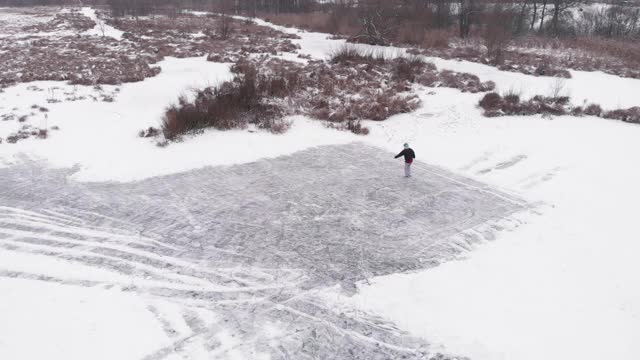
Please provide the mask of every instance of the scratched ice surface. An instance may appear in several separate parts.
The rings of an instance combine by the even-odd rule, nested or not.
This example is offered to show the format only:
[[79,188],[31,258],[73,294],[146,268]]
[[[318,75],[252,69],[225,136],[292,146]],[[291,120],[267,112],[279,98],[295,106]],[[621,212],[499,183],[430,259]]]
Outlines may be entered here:
[[[494,188],[420,162],[414,164],[414,178],[402,178],[402,161],[380,149],[358,143],[314,148],[288,156],[241,165],[213,167],[131,183],[77,183],[67,179],[74,169],[52,170],[32,161],[0,170],[0,247],[12,251],[42,254],[74,263],[102,268],[142,281],[124,289],[148,298],[159,298],[180,305],[192,331],[183,335],[170,328],[165,331],[176,339],[174,344],[151,354],[146,359],[161,359],[200,347],[213,353],[221,344],[205,340],[223,329],[242,340],[240,347],[267,354],[276,359],[363,359],[428,358],[432,355],[425,340],[413,338],[377,316],[357,311],[346,312],[325,304],[317,294],[324,289],[338,284],[347,295],[355,290],[355,283],[376,276],[429,268],[469,250],[469,246],[501,229],[498,224],[528,206],[523,202]],[[30,278],[78,286],[106,285],[90,279],[81,281],[0,269],[0,276]],[[193,309],[207,309],[223,317],[225,325],[205,326]],[[282,334],[276,341],[269,338],[269,324],[275,324]]]

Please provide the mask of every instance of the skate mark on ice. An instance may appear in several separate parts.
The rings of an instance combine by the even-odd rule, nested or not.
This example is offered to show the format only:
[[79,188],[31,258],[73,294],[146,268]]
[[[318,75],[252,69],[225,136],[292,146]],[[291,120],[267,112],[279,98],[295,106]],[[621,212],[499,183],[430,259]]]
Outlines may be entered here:
[[[388,358],[429,359],[431,351],[425,340],[415,339],[389,323],[366,312],[333,308],[315,292],[338,285],[347,293],[358,291],[356,283],[376,276],[426,269],[471,252],[479,242],[491,240],[496,233],[517,225],[513,214],[529,209],[529,204],[508,192],[420,162],[414,163],[414,177],[406,180],[391,176],[402,169],[390,154],[378,148],[357,144],[317,147],[286,156],[242,165],[212,167],[130,183],[79,183],[68,180],[74,169],[50,169],[29,160],[0,170],[0,220],[0,249],[48,257],[82,268],[90,267],[115,274],[112,278],[86,274],[82,270],[68,278],[9,268],[2,269],[1,276],[52,282],[70,286],[101,286],[136,294],[147,303],[171,342],[145,358],[155,360],[189,354],[194,349],[222,359],[237,351],[249,358],[258,351],[274,359],[331,358]],[[173,312],[165,313],[156,303],[172,303],[186,324],[178,331]],[[505,169],[523,160],[515,158],[496,166]],[[215,314],[217,322],[206,321],[201,313]],[[479,158],[469,169],[487,160]]]

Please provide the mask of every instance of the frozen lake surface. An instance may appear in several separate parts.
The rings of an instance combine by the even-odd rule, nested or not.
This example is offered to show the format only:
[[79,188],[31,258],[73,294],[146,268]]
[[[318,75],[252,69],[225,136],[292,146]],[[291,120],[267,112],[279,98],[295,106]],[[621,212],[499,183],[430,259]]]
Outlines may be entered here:
[[[429,345],[375,316],[357,311],[347,312],[324,304],[318,292],[337,285],[347,294],[355,292],[355,283],[376,276],[429,268],[456,257],[492,232],[500,231],[511,215],[528,207],[523,201],[497,189],[417,161],[412,179],[402,178],[403,162],[384,150],[360,143],[312,148],[287,156],[240,165],[212,167],[130,183],[79,183],[67,179],[78,169],[51,169],[29,160],[0,170],[0,249],[54,257],[79,266],[107,270],[112,276],[89,273],[74,277],[35,271],[3,271],[0,276],[41,280],[71,286],[111,288],[115,286],[145,299],[160,299],[177,305],[190,330],[183,333],[151,307],[166,334],[174,342],[147,355],[146,359],[163,359],[187,350],[192,345],[213,354],[221,344],[207,339],[224,330],[240,341],[236,348],[280,358],[355,358],[427,358]],[[209,326],[193,308],[213,312],[224,321]]]

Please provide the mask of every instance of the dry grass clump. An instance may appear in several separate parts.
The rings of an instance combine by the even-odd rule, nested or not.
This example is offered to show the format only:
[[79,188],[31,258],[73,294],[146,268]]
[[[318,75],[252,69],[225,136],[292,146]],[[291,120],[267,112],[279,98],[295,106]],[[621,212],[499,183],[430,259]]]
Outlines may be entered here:
[[530,115],[539,114],[562,115],[570,113],[571,109],[569,102],[569,97],[559,96],[560,97],[542,96],[536,96],[525,101],[521,100],[519,95],[511,93],[507,95],[503,96],[495,92],[490,92],[483,97],[479,102],[479,106],[484,109],[484,115],[488,117],[511,115]]
[[600,116],[604,117],[602,118],[619,120],[630,123],[640,124],[640,107],[632,107],[627,109],[619,109],[606,112]]
[[404,57],[396,59],[393,63],[393,79],[401,81],[416,82],[416,78],[419,74],[423,72],[428,68],[433,71],[435,71],[435,66],[430,63],[426,63],[420,56],[411,55],[405,59]]
[[19,141],[34,137],[41,138],[47,138],[48,134],[48,129],[39,129],[27,124],[22,126],[19,130],[11,134],[6,137],[6,142],[10,144],[14,144]]
[[346,44],[333,51],[330,55],[330,64],[337,64],[347,65],[351,64],[384,64],[388,59],[389,61],[387,54],[383,51],[367,50],[351,44]]
[[353,65],[330,65],[323,63],[315,63],[306,74],[304,86],[305,90],[300,99],[301,107],[309,110],[309,114],[315,118],[332,122],[340,122],[360,120],[384,120],[396,114],[409,112],[415,110],[420,103],[416,96],[406,93],[410,88],[404,81],[394,80],[391,69],[393,62],[382,64],[375,64],[364,63]]
[[459,89],[463,92],[469,92],[474,93],[492,91],[495,87],[495,83],[491,81],[482,82],[476,75],[465,73],[460,73],[448,70],[444,70],[439,72],[436,71],[426,72],[417,77],[416,82],[429,87],[447,87]]
[[381,71],[392,74],[392,87],[406,88],[406,83],[416,83],[431,87],[449,87],[459,89],[464,92],[484,92],[493,90],[496,86],[492,81],[482,82],[477,76],[467,73],[460,73],[448,70],[439,71],[432,63],[425,62],[420,56],[414,55],[402,56],[393,58],[382,51],[378,52],[365,50],[354,45],[347,44],[332,54],[330,63],[348,66],[357,69],[364,69],[370,71]]
[[604,112],[603,111],[600,105],[596,104],[591,104],[584,108],[583,113],[584,115],[593,116],[600,116]]
[[357,135],[368,135],[370,131],[368,128],[362,125],[361,121],[357,120],[348,120],[340,123],[330,122],[325,123],[328,128],[336,129],[343,131],[349,131]]
[[206,88],[195,93],[195,98],[192,102],[183,95],[179,100],[178,104],[170,106],[166,111],[162,121],[161,129],[166,139],[173,140],[184,134],[208,128],[223,130],[245,127],[249,124],[254,124],[261,128],[277,133],[285,132],[288,128],[287,122],[281,121],[285,111],[274,102],[270,102],[271,98],[285,97],[291,89],[285,80],[273,75],[260,74],[253,64],[247,63],[242,63],[233,68],[236,75],[232,81],[224,82],[220,86]]
[[523,102],[518,94],[512,93],[501,95],[495,92],[488,93],[480,100],[478,105],[484,110],[484,115],[488,117],[504,116],[509,115],[533,115],[538,114],[551,115],[596,116],[601,118],[618,120],[630,123],[640,124],[640,107],[633,107],[625,109],[617,109],[609,111],[603,111],[600,105],[594,104],[590,104],[585,107],[571,105],[569,97],[563,96],[536,96]]

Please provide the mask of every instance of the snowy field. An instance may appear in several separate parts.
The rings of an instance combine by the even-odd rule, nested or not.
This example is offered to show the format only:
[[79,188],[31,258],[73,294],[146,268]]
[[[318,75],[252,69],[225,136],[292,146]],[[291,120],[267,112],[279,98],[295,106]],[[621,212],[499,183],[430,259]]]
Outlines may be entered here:
[[[33,105],[46,105],[49,111],[27,119],[32,126],[58,126],[46,140],[34,138],[0,146],[0,359],[204,359],[391,358],[430,359],[438,353],[483,360],[594,359],[640,359],[639,233],[636,222],[640,207],[640,126],[590,117],[518,117],[484,118],[476,105],[481,94],[464,94],[454,89],[415,88],[423,104],[417,111],[380,122],[366,122],[372,133],[366,137],[329,129],[305,117],[292,117],[292,130],[280,136],[254,130],[212,131],[162,149],[136,135],[140,129],[157,125],[164,107],[190,88],[210,85],[229,78],[229,64],[208,63],[204,58],[168,59],[159,64],[163,72],[142,82],[100,89],[53,82],[36,82],[12,86],[0,93],[0,112],[28,113]],[[573,71],[563,88],[575,103],[596,102],[607,108],[640,106],[640,81],[603,74]],[[526,94],[545,94],[556,85],[554,78],[534,77],[467,62],[431,59],[440,68],[469,72],[496,83],[499,90],[520,89]],[[343,43],[321,34],[277,28],[300,35],[301,52],[322,59]],[[407,140],[416,151],[419,161],[412,179],[401,178],[402,163],[391,158]],[[17,121],[0,121],[0,138],[16,130]],[[47,99],[82,95],[87,99],[47,103]],[[94,101],[104,93],[115,96],[113,102]]]

